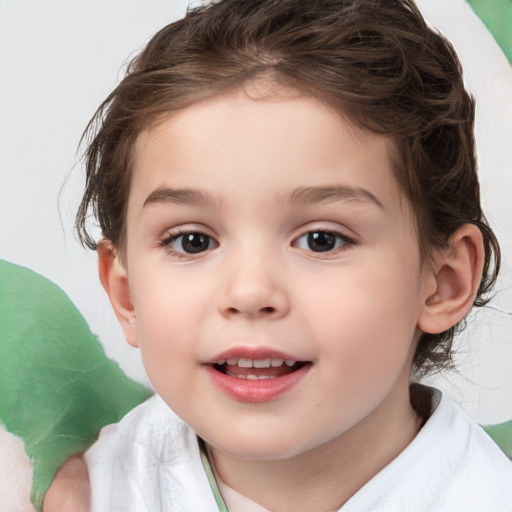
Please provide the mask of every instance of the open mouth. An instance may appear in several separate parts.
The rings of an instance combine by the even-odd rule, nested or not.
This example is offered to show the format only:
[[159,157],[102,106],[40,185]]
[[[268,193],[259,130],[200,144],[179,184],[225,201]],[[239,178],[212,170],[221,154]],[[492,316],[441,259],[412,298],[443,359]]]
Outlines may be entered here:
[[[252,403],[271,402],[285,396],[303,381],[314,362],[296,360],[274,350],[260,349],[247,349],[242,347],[241,349],[233,349],[222,354],[217,355],[215,359],[210,360],[205,366],[213,384],[230,398],[239,402]],[[237,350],[238,354],[232,354]]]
[[212,365],[214,369],[228,376],[249,380],[258,380],[273,379],[288,375],[299,370],[310,363],[306,361],[287,360],[271,357],[263,359],[231,358],[225,359],[220,359]]

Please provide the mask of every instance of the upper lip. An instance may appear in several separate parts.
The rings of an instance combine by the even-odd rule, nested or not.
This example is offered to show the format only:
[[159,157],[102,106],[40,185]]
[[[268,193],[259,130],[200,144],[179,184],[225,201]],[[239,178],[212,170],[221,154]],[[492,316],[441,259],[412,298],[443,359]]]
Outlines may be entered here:
[[233,358],[256,360],[262,360],[270,358],[277,359],[281,359],[287,361],[304,361],[284,352],[268,347],[254,347],[240,346],[238,347],[233,347],[218,354],[207,360],[204,364],[215,364],[220,360],[225,360]]

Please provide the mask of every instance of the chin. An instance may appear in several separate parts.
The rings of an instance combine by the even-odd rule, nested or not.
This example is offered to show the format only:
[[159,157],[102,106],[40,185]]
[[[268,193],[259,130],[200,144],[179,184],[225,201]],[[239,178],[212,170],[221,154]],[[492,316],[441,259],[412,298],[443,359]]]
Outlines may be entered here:
[[211,439],[203,438],[212,448],[234,459],[246,461],[273,461],[286,460],[302,454],[314,448],[305,444],[303,439],[297,439],[289,435],[289,432],[275,431],[271,434],[262,427],[258,432],[242,429],[238,431],[230,429],[226,438],[220,439],[217,437]]

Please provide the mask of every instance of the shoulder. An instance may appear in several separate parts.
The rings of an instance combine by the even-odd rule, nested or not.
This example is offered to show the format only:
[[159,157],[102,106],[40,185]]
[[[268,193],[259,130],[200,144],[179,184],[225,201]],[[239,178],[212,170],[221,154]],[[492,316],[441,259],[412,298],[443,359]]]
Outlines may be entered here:
[[162,401],[158,396],[154,396],[127,413],[119,423],[108,425],[102,429],[97,441],[91,446],[84,456],[88,471],[91,489],[92,510],[120,510],[120,505],[127,510],[150,510],[143,507],[142,503],[149,500],[153,509],[158,510],[159,502],[154,502],[154,496],[158,494],[157,486],[160,478],[159,471],[160,462],[164,455],[166,439],[171,440],[176,438],[180,429],[184,429],[184,425]]
[[494,512],[512,512],[512,463],[480,426],[471,419],[454,403],[436,390],[434,396],[434,411],[416,437],[402,453],[352,497],[343,508],[343,512],[357,512],[364,510],[383,512],[409,512],[413,504],[415,512],[452,512],[460,510],[467,512],[480,512],[490,510]]
[[215,510],[215,500],[202,465],[197,436],[163,401],[159,396],[155,395],[128,413],[119,423],[107,426],[101,432],[97,441],[85,454],[91,489],[92,511],[127,512],[153,512],[157,510],[166,510],[170,499],[176,510],[191,512],[197,510],[206,511]]
[[134,455],[142,449],[146,455],[155,453],[164,449],[164,444],[170,439],[176,439],[186,434],[188,428],[163,401],[159,396],[155,395],[130,411],[123,417],[119,423],[108,425],[102,429],[97,441],[86,453],[86,459],[89,467],[102,463],[108,458],[115,457],[125,459]]
[[438,454],[441,459],[452,460],[453,468],[450,484],[446,486],[441,495],[447,498],[452,494],[451,500],[455,499],[458,492],[462,492],[470,510],[476,510],[480,503],[480,510],[507,511],[512,510],[512,463],[484,430],[484,429],[470,418],[455,404],[447,398],[443,398],[440,404],[440,413],[446,421],[446,448],[451,447],[452,456]]
[[435,393],[438,403],[434,412],[412,444],[416,443],[418,455],[423,462],[419,467],[419,472],[423,474],[424,487],[430,491],[426,494],[436,510],[444,511],[459,510],[473,511],[490,510],[497,512],[512,510],[512,463],[483,429],[446,396],[442,396],[440,392]]

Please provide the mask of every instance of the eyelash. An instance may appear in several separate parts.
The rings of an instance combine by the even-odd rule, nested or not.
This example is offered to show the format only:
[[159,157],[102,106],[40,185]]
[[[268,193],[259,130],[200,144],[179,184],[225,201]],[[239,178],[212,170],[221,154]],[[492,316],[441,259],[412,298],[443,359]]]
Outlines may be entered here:
[[[301,249],[316,255],[316,257],[328,257],[330,254],[345,250],[356,245],[356,241],[353,239],[339,232],[327,229],[311,229],[295,239],[294,245]],[[324,250],[315,251],[299,246],[300,240],[306,238],[306,243],[308,244],[315,241],[315,235],[318,235],[322,233],[322,237],[316,237],[321,244],[327,241],[329,246]],[[331,242],[335,245],[331,247]]]
[[160,246],[168,252],[179,259],[183,259],[192,257],[197,254],[199,255],[207,251],[189,252],[182,252],[177,250],[173,247],[173,243],[182,237],[189,235],[199,235],[205,237],[209,240],[209,245],[208,249],[211,249],[210,244],[211,246],[212,241],[215,246],[218,246],[217,242],[210,236],[205,234],[198,230],[180,230],[171,233],[161,241]]
[[[311,229],[293,240],[293,245],[307,252],[319,255],[315,257],[326,257],[334,252],[342,251],[358,244],[354,239],[339,232],[327,229]],[[194,257],[194,255],[200,255],[214,248],[218,247],[218,243],[210,236],[198,230],[179,230],[169,234],[160,243],[160,247],[164,248],[166,251],[179,259],[184,259]],[[176,250],[172,244],[186,235],[198,235],[208,239],[208,247],[204,250],[200,250],[196,252],[189,252]],[[329,246],[332,242],[332,237],[334,237],[334,247],[329,247],[325,250],[314,251],[309,248],[300,247],[299,243],[301,239],[307,237],[306,244],[314,241],[314,235],[322,234],[322,237],[316,237],[321,244],[327,241]]]

